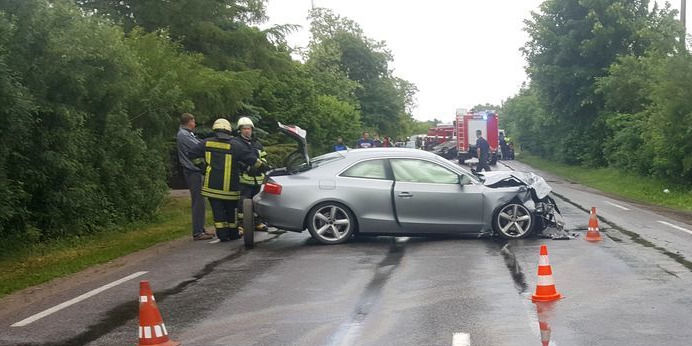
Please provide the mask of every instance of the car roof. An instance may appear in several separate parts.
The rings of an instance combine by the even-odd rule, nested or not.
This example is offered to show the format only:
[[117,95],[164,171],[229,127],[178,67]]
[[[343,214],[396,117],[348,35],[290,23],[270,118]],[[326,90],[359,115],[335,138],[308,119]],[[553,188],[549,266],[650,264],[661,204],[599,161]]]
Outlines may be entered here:
[[418,149],[406,148],[369,148],[367,149],[349,149],[349,150],[339,152],[346,157],[356,158],[367,157],[403,157],[430,158],[438,158],[436,154]]

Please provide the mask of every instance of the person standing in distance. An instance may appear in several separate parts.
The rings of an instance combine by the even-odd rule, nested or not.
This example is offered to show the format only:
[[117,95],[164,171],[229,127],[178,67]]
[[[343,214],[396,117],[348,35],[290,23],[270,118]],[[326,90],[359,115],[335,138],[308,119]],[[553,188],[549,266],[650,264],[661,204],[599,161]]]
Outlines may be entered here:
[[481,129],[476,131],[477,138],[476,145],[477,155],[479,162],[477,168],[478,173],[484,169],[487,171],[491,171],[491,170],[488,164],[490,148],[488,142],[482,137],[482,133]]
[[176,137],[178,157],[180,165],[182,166],[183,175],[190,192],[192,215],[192,235],[194,240],[206,240],[214,237],[204,231],[205,221],[205,201],[201,194],[202,184],[203,178],[201,165],[203,160],[201,158],[193,161],[188,156],[191,150],[200,144],[201,142],[192,131],[196,128],[196,122],[194,116],[189,113],[182,113],[180,120],[180,127]]
[[338,138],[337,136],[337,142],[334,146],[334,151],[343,151],[348,150],[348,147],[343,143],[343,139],[340,135]]
[[372,148],[375,146],[373,141],[369,138],[369,133],[367,132],[363,132],[363,137],[357,141],[357,148]]

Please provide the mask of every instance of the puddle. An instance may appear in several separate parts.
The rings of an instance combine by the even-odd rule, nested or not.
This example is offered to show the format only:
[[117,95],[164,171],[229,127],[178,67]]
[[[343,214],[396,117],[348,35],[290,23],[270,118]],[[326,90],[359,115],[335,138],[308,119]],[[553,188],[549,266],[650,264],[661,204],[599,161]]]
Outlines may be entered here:
[[510,247],[509,242],[502,247],[500,251],[504,259],[506,265],[509,271],[514,283],[515,287],[518,291],[519,294],[523,294],[528,290],[528,286],[526,282],[526,279],[521,267],[518,262],[515,255]]

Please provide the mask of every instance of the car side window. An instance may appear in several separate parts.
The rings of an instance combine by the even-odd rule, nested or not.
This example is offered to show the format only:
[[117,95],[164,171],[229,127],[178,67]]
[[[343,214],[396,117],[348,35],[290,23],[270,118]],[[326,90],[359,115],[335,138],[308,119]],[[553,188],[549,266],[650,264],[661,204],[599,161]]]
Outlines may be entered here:
[[387,177],[384,160],[369,160],[362,162],[358,163],[351,167],[341,174],[341,176],[348,177],[358,178],[377,179],[387,179]]
[[455,173],[437,164],[423,160],[409,159],[391,159],[391,164],[394,176],[397,181],[407,182],[424,183],[451,184],[459,184],[459,176]]

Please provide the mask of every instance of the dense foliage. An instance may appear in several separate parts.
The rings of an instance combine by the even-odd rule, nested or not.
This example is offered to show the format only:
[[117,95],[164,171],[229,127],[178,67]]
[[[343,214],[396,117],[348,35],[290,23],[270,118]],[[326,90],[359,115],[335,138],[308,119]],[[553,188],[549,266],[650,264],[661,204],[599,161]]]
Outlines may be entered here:
[[677,13],[667,5],[662,9],[646,0],[548,0],[525,22],[530,38],[523,49],[528,62],[529,85],[504,103],[503,111],[512,133],[524,149],[553,160],[589,166],[612,166],[687,184],[692,181],[692,57],[684,47],[682,27],[676,18]]
[[220,115],[234,120],[245,114],[255,118],[273,155],[283,155],[294,147],[275,135],[276,121],[297,124],[307,129],[313,153],[326,150],[338,135],[354,142],[363,128],[383,135],[402,136],[416,124],[409,115],[416,89],[411,83],[394,77],[388,64],[393,60],[385,45],[366,37],[356,23],[325,10],[311,12],[313,40],[302,62],[294,60],[283,36],[295,28],[287,24],[260,30],[256,25],[266,19],[266,0],[186,0],[166,1],[144,0],[0,0],[0,178],[0,241],[19,238],[40,240],[95,231],[145,217],[156,211],[167,192],[165,180],[170,169],[170,151],[180,113],[192,112],[204,128]]

